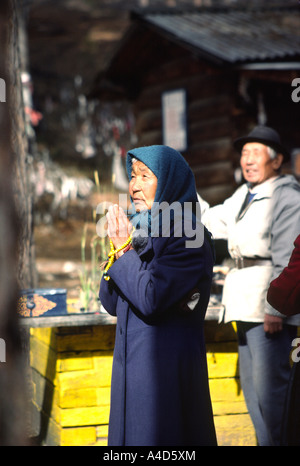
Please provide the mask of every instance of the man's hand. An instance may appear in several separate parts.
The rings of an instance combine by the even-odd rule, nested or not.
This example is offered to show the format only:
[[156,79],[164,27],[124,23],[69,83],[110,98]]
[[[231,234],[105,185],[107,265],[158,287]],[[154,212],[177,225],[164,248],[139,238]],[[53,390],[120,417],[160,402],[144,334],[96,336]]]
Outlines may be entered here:
[[269,314],[265,314],[264,323],[264,331],[267,333],[272,334],[282,331],[283,325],[283,318],[277,316],[273,316]]

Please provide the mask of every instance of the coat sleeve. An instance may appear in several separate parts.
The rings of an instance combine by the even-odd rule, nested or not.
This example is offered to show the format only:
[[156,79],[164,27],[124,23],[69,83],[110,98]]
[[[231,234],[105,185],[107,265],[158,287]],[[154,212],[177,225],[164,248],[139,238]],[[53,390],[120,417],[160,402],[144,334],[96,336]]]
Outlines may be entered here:
[[287,316],[296,315],[294,314],[300,313],[300,234],[295,241],[294,245],[295,247],[293,251],[289,262],[280,275],[270,283],[270,285],[267,296],[268,302],[277,310]]
[[217,206],[211,207],[198,193],[198,200],[200,205],[201,211],[201,220],[206,227],[213,235],[215,239],[227,239],[227,226],[225,213],[224,204],[221,204]]
[[[292,252],[295,239],[299,233],[300,229],[300,211],[299,207],[300,203],[300,191],[296,190],[291,187],[285,187],[279,191],[277,196],[274,199],[274,205],[273,222],[271,232],[271,245],[273,268],[273,273],[271,279],[272,282],[278,276],[288,264]],[[277,310],[267,301],[266,304],[266,313],[273,315],[280,316]]]
[[115,290],[110,281],[107,281],[102,277],[100,284],[99,297],[101,303],[107,312],[111,315],[116,316],[116,309],[118,296]]
[[244,201],[246,195],[248,191],[246,185],[242,185],[236,190],[234,194],[223,202],[225,203],[210,207],[208,203],[202,199],[198,193],[198,199],[200,204],[201,210],[201,220],[203,223],[212,234],[215,239],[221,239],[228,240],[228,226],[230,219],[234,218],[238,214],[241,207]]
[[213,255],[210,246],[206,240],[201,248],[194,249],[185,247],[185,237],[177,238],[152,238],[154,257],[145,269],[139,255],[133,250],[128,251],[115,262],[110,269],[110,276],[120,292],[130,304],[146,317],[166,310],[186,296],[202,279],[211,280],[213,261]]

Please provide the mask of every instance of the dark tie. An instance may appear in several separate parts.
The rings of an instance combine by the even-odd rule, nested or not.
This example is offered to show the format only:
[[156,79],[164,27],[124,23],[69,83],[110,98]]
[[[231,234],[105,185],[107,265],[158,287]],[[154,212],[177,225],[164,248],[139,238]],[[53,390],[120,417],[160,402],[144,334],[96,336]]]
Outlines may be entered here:
[[238,218],[242,215],[247,206],[252,200],[254,197],[256,193],[250,193],[249,189],[246,195],[245,199],[242,205],[238,215]]
[[256,194],[257,193],[250,193],[250,192],[249,190],[246,196],[245,203],[246,203],[245,206],[249,204],[252,200]]

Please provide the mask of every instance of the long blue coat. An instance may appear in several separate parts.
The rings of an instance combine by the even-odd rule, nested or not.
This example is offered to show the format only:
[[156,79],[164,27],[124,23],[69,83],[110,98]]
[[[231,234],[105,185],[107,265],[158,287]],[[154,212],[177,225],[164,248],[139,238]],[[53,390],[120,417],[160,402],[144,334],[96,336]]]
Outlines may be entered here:
[[[186,237],[177,238],[149,237],[146,246],[142,252],[138,253],[134,250],[128,251],[115,262],[109,270],[110,281],[102,280],[100,286],[100,299],[106,310],[112,315],[117,316],[117,322],[111,386],[111,405],[108,444],[112,446],[181,446],[216,445],[216,439],[209,391],[203,325],[204,318],[209,298],[212,275],[213,256],[209,242],[206,237],[202,248],[185,248]],[[200,300],[194,311],[186,310],[184,305],[189,295],[196,287],[200,292]]]

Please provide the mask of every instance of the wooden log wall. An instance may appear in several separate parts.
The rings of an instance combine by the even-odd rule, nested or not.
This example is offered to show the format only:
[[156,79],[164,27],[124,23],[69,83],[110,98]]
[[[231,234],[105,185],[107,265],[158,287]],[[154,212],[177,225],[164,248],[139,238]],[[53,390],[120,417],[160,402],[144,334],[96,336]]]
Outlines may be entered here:
[[[226,72],[196,59],[189,54],[181,55],[179,50],[179,58],[169,61],[158,70],[154,67],[147,75],[143,82],[141,91],[135,105],[136,123],[136,130],[138,138],[138,145],[163,144],[161,98],[164,91],[182,88],[186,90],[187,96],[187,115],[188,149],[183,154],[194,172],[197,188],[200,194],[212,205],[222,202],[235,190],[236,186],[234,179],[234,161],[235,156],[232,144],[232,106],[234,91],[234,77],[232,72]],[[168,50],[164,55],[168,58]],[[170,56],[175,54],[170,52]]]

